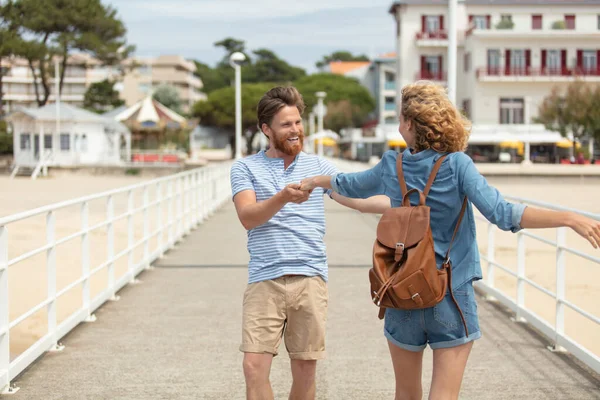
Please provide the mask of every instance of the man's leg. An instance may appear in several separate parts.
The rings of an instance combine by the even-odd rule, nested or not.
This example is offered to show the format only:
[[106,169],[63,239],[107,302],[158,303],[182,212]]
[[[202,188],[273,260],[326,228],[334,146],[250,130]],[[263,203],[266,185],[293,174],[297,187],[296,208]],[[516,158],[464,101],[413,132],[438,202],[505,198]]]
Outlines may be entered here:
[[246,384],[246,398],[249,400],[272,400],[274,397],[272,389],[270,384],[269,377],[273,356],[272,354],[248,353],[244,353],[243,367]]
[[304,277],[296,276],[287,278],[286,296],[288,306],[287,323],[284,334],[285,343],[291,359],[293,382],[290,394],[290,399],[297,400],[315,400],[316,387],[315,383],[316,361],[325,357],[325,333],[328,297],[327,284],[319,277]]
[[291,400],[295,400],[314,399],[316,394],[316,386],[315,382],[316,368],[317,360],[297,360],[291,359],[291,367],[293,382],[289,398]]
[[277,353],[285,326],[285,314],[284,287],[282,279],[276,279],[249,284],[244,295],[242,330],[242,342],[240,349],[244,354],[243,367],[247,391],[247,399],[273,399],[273,394],[269,380],[269,376],[272,360]]

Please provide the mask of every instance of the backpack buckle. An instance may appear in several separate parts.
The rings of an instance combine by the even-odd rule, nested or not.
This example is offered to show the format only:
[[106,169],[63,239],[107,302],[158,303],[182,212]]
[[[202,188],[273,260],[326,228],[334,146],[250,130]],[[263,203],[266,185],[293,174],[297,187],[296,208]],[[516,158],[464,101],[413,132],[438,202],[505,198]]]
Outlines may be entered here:
[[402,259],[404,252],[405,248],[405,244],[400,242],[398,242],[397,244],[396,242],[395,256],[394,258],[396,262],[398,262]]

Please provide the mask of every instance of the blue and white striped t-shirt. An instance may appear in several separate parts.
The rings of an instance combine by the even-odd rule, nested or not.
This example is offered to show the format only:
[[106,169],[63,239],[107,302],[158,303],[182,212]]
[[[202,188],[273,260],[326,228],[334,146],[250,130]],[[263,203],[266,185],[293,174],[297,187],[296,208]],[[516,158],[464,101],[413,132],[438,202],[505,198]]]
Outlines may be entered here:
[[[328,275],[326,252],[324,241],[325,228],[324,197],[325,191],[321,188],[316,188],[306,202],[300,204],[288,203],[266,223],[248,231],[248,250],[250,255],[249,272],[249,283],[273,279],[290,274],[313,276],[320,275],[326,282]],[[231,184],[233,196],[244,190],[253,190],[256,194],[257,202],[267,200],[291,183],[300,183],[303,178],[319,175],[331,175],[338,172],[332,164],[323,158],[301,152],[287,169],[284,169],[284,161],[280,158],[270,158],[262,151],[257,154],[236,161],[231,168]]]

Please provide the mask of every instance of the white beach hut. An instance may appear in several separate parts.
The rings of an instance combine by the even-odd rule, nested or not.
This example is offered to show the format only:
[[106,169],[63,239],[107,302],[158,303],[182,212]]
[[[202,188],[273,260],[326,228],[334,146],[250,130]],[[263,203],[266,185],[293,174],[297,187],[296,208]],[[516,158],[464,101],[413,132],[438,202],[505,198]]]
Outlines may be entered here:
[[40,108],[23,108],[15,111],[5,118],[13,128],[14,164],[20,167],[34,167],[43,162],[49,166],[115,165],[130,160],[131,134],[126,126],[112,119],[66,104],[60,104],[57,115],[56,103],[52,103]]

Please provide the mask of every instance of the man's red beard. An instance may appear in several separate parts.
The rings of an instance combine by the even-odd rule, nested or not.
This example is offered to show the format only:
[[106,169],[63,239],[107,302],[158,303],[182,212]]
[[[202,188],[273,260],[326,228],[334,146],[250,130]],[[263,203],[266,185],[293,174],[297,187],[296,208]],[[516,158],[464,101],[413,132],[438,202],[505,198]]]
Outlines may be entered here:
[[[295,156],[301,152],[303,148],[304,138],[304,134],[300,132],[298,134],[290,135],[284,135],[278,136],[277,134],[275,138],[274,145],[275,149],[282,152],[287,155]],[[299,140],[293,141],[289,141],[288,138],[297,136]]]

